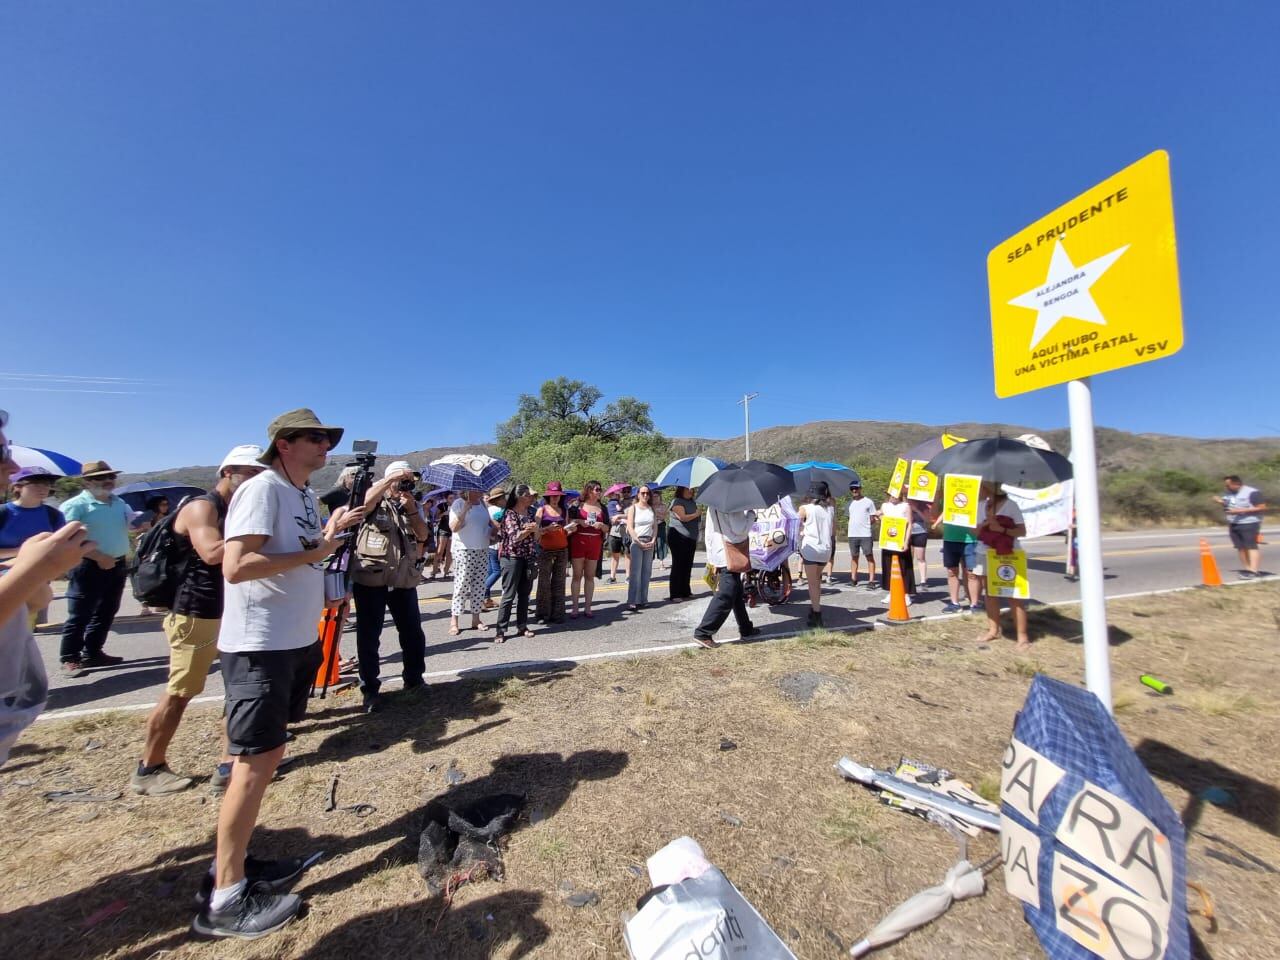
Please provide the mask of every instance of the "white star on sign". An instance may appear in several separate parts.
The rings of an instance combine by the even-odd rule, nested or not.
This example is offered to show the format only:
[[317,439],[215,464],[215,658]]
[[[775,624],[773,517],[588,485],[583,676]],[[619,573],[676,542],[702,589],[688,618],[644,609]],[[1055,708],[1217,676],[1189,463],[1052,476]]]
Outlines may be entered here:
[[1029,349],[1033,349],[1056,325],[1066,315],[1096,325],[1107,325],[1089,289],[1128,248],[1128,244],[1079,267],[1074,266],[1059,237],[1055,242],[1047,277],[1043,284],[1009,301],[1007,304],[1036,310],[1038,314]]

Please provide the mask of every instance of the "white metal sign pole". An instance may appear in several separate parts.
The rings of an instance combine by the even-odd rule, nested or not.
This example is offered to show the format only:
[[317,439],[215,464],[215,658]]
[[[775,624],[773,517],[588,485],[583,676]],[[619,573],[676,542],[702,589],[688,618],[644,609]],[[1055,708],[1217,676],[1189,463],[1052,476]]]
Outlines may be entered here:
[[1078,562],[1086,685],[1110,712],[1112,705],[1108,628],[1105,603],[1097,470],[1091,388],[1088,377],[1067,383],[1076,511]]

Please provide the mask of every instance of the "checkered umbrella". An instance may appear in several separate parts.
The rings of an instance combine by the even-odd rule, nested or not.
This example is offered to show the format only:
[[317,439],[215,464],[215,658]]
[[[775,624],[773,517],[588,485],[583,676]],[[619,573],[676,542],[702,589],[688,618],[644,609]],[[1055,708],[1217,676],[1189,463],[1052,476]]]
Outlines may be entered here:
[[458,454],[443,457],[430,463],[422,477],[423,481],[434,486],[450,490],[477,490],[486,492],[509,477],[512,473],[509,464],[504,460],[481,454]]

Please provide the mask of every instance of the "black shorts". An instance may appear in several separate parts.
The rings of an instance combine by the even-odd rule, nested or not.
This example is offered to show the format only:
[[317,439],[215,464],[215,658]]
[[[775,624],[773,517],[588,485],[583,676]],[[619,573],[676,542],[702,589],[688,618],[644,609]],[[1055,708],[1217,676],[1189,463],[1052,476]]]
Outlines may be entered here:
[[1233,547],[1239,550],[1250,550],[1257,549],[1261,523],[1251,523],[1247,524],[1229,524],[1229,534]]
[[619,554],[624,553],[624,537],[616,536],[611,535],[609,538],[609,550],[611,554]]
[[222,676],[226,693],[226,720],[230,754],[235,756],[265,753],[285,745],[287,724],[301,720],[305,715],[309,693],[323,659],[322,649],[318,640],[313,644],[292,650],[220,654]]
[[928,535],[926,531],[922,533],[911,533],[909,543],[911,547],[927,547],[928,541]]

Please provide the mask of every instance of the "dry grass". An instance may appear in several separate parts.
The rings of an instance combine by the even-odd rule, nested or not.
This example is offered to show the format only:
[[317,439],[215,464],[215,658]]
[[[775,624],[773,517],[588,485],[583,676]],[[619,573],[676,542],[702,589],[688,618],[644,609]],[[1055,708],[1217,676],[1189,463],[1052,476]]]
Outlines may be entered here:
[[[998,766],[1013,718],[1036,669],[1075,682],[1082,671],[1074,615],[1038,616],[1033,657],[1015,658],[1010,640],[979,652],[972,642],[981,625],[959,621],[848,635],[817,631],[782,643],[738,645],[676,657],[600,661],[564,672],[433,686],[423,699],[393,695],[386,712],[365,718],[352,694],[313,708],[291,748],[299,763],[269,790],[254,847],[265,856],[325,849],[326,857],[299,885],[309,911],[283,935],[254,943],[206,944],[187,938],[190,899],[210,857],[216,805],[201,788],[165,800],[125,796],[103,804],[48,804],[41,793],[72,786],[122,790],[141,743],[143,717],[135,712],[37,724],[0,774],[0,910],[0,955],[36,958],[346,958],[350,956],[612,958],[625,957],[618,919],[647,887],[637,872],[649,854],[681,832],[694,836],[802,958],[835,957],[902,898],[939,879],[956,856],[955,842],[931,825],[883,806],[831,770],[840,755],[886,765],[905,755],[948,766],[989,797],[998,791]],[[1277,728],[1276,585],[1263,584],[1113,604],[1110,618],[1127,639],[1113,649],[1119,724],[1161,777],[1159,787],[1204,830],[1280,865]],[[503,790],[528,793],[530,819],[509,838],[506,879],[463,887],[448,910],[417,875],[414,856],[424,802],[447,791],[458,798]],[[1280,877],[1204,856],[1209,840],[1192,835],[1189,874],[1213,893],[1218,905],[1220,930],[1202,937],[1218,959],[1275,956],[1280,930],[1274,915]],[[1027,957],[1040,950],[996,872],[986,896],[956,906],[946,918],[891,949],[895,958]],[[217,751],[216,710],[193,710],[170,751],[174,768],[205,775]],[[840,678],[805,705],[781,697],[777,678],[804,669]],[[340,807],[364,801],[378,808],[369,818],[322,810],[335,773]],[[1233,793],[1233,812],[1196,802],[1197,792],[1215,784]],[[1162,697],[1136,684],[1140,673],[1153,672],[1177,691]],[[599,904],[573,909],[564,899],[569,890],[597,892]],[[124,911],[87,929],[85,919],[118,900]],[[985,835],[972,845],[975,860],[995,853],[996,839]],[[451,768],[467,779],[447,788]]]

